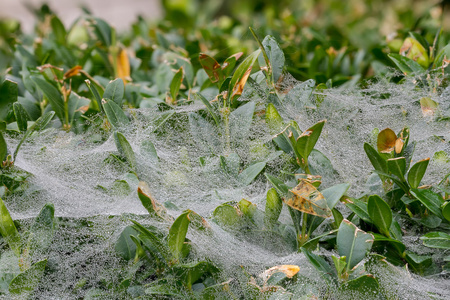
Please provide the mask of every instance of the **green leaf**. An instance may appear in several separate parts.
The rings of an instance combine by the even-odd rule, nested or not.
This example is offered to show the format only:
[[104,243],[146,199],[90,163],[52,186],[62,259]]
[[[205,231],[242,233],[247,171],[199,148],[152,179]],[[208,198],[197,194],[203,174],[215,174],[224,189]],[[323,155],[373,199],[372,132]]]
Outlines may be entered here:
[[52,203],[47,203],[41,210],[30,229],[30,235],[28,243],[29,245],[29,255],[32,256],[37,251],[44,252],[53,241],[54,228],[55,224],[54,219],[54,207]]
[[379,285],[377,280],[372,274],[367,274],[346,282],[342,284],[339,288],[340,291],[351,294],[352,296],[356,296],[353,292],[359,292],[360,297],[364,297],[364,299],[378,299],[377,297],[379,293]]
[[0,233],[8,244],[11,249],[19,257],[21,252],[20,248],[21,246],[20,236],[8,211],[2,199],[0,197]]
[[442,214],[445,219],[450,222],[450,201],[448,201],[442,205]]
[[430,190],[411,189],[410,191],[413,196],[418,200],[430,211],[435,215],[442,219],[443,219],[443,216],[441,211],[441,207],[444,202],[444,200],[440,194],[433,192]]
[[396,176],[402,181],[406,180],[404,179],[406,168],[406,161],[405,157],[398,157],[396,158],[392,158],[387,160],[387,164],[389,171],[390,172]]
[[64,26],[60,19],[56,16],[54,14],[51,18],[50,23],[50,27],[51,25],[52,32],[55,36],[56,40],[59,44],[64,45],[66,44],[66,36],[67,34]]
[[94,85],[91,85],[91,83],[89,80],[85,80],[85,82],[92,94],[93,95],[96,102],[99,110],[103,110],[102,103],[102,99],[97,89]]
[[45,268],[47,264],[47,260],[45,259],[34,264],[27,270],[21,273],[14,278],[10,284],[9,291],[12,295],[16,296],[20,296],[20,298],[26,299],[31,295],[38,285],[44,273]]
[[278,133],[283,130],[284,125],[283,124],[283,120],[282,118],[275,107],[271,102],[267,106],[265,116],[265,120],[267,125],[269,129],[270,134],[274,135]]
[[27,122],[29,119],[28,113],[26,111],[23,107],[19,102],[15,102],[13,105],[14,112],[18,127],[21,132],[25,132],[27,129]]
[[374,238],[372,235],[365,232],[361,230],[348,220],[344,219],[341,223],[337,236],[337,247],[339,255],[347,257],[347,270],[353,269],[367,254],[370,250],[372,246]]
[[64,100],[60,92],[57,88],[45,80],[35,76],[30,76],[30,78],[43,93],[50,103],[52,108],[55,112],[58,118],[64,123],[65,110],[64,107]]
[[185,264],[179,264],[174,267],[175,272],[182,281],[185,286],[189,289],[191,289],[193,283],[197,281],[204,275],[213,272],[215,272],[217,268],[216,268],[210,263],[206,261],[201,261],[199,262],[193,262]]
[[0,130],[0,164],[5,160],[8,152],[7,148],[7,144],[6,141],[3,136],[3,134]]
[[55,113],[54,111],[49,111],[42,116],[37,120],[35,121],[33,125],[30,126],[20,141],[15,150],[13,155],[13,159],[15,160],[17,156],[19,150],[21,146],[27,137],[34,131],[39,131],[45,128],[52,119],[54,117]]
[[136,161],[134,152],[131,146],[122,133],[116,131],[115,133],[114,131],[114,138],[116,146],[120,154],[124,157],[125,157],[131,168],[131,169],[135,170],[136,165]]
[[234,69],[235,66],[240,57],[243,55],[243,52],[239,52],[237,53],[232,55],[226,59],[222,65],[222,70],[224,78],[229,76]]
[[7,118],[12,108],[14,102],[16,102],[18,98],[18,87],[17,83],[9,80],[4,80],[0,87],[0,121],[6,121]]
[[392,213],[391,209],[387,203],[381,198],[377,195],[373,195],[368,198],[367,207],[369,215],[372,221],[381,233],[390,238],[389,230],[392,223]]
[[132,226],[128,226],[124,228],[124,229],[121,233],[115,245],[115,249],[116,253],[124,259],[126,260],[130,260],[136,257],[136,250],[137,249],[136,245],[130,237],[132,235],[137,236],[139,232]]
[[430,267],[433,261],[431,256],[418,255],[412,252],[406,250],[405,255],[405,259],[411,268],[417,273],[422,274],[420,275],[425,275],[426,270]]
[[296,148],[298,152],[302,157],[302,158],[307,159],[309,155],[313,149],[316,143],[319,138],[324,125],[326,121],[324,120],[317,123],[310,128],[306,130],[301,134],[297,140],[296,144]]
[[125,89],[123,80],[121,78],[117,78],[117,79],[110,81],[106,87],[103,96],[104,99],[106,99],[114,101],[119,107],[122,105],[122,101],[124,97],[124,95]]
[[408,173],[408,182],[411,188],[415,189],[419,186],[422,179],[426,171],[430,158],[429,158],[424,159],[419,161],[411,167]]
[[219,225],[223,226],[229,229],[238,229],[242,224],[242,213],[236,208],[227,203],[224,203],[224,204],[217,206],[213,212],[213,216]]
[[125,127],[130,124],[130,122],[128,118],[125,114],[121,107],[111,100],[103,100],[103,108],[109,121],[113,127],[117,129],[123,127]]
[[191,212],[189,209],[180,215],[174,222],[170,228],[168,238],[167,240],[168,246],[174,258],[178,261],[184,257],[185,252],[183,249],[185,245],[186,236],[190,222],[189,215]]
[[275,188],[281,195],[282,197],[286,196],[289,192],[289,188],[284,182],[273,176],[269,174],[266,173],[264,174],[268,180]]
[[[140,232],[139,239],[142,243],[145,248],[149,251],[152,256],[157,262],[158,265],[165,265],[172,259],[168,256],[170,255],[167,245],[162,242],[160,238],[157,234],[151,231],[137,222],[133,220],[130,221],[134,223],[133,228]],[[157,230],[153,226],[152,230]]]
[[316,269],[327,282],[332,283],[330,284],[336,283],[336,280],[334,276],[333,276],[335,273],[329,264],[323,258],[319,256],[314,254],[305,248],[302,247],[301,250],[302,252],[308,260]]
[[265,168],[266,164],[265,162],[258,162],[248,167],[241,172],[238,176],[238,181],[239,181],[245,186],[249,185],[261,172],[264,168]]
[[368,143],[364,143],[364,149],[375,170],[388,174],[388,168],[386,160],[382,158],[380,154],[369,144]]
[[440,68],[444,65],[443,61],[445,57],[445,59],[449,59],[450,57],[450,44],[448,44],[443,48],[442,48],[436,56],[436,57],[433,64],[433,69]]
[[329,236],[338,232],[338,231],[339,230],[335,229],[320,235],[313,238],[308,239],[302,246],[302,250],[304,248],[310,251],[312,251],[317,248],[317,246],[320,240],[325,237]]
[[260,49],[251,54],[238,66],[231,79],[229,86],[232,90],[229,91],[230,99],[232,99],[236,96],[241,95],[244,88],[246,82],[249,76],[253,66],[257,59],[261,51]]
[[433,248],[446,249],[450,249],[450,234],[449,234],[442,232],[430,232],[421,237],[420,238],[425,246]]
[[266,199],[265,210],[265,223],[269,228],[276,224],[281,212],[283,203],[277,192],[275,188],[271,188],[267,193]]
[[184,76],[183,67],[180,67],[180,68],[174,75],[170,84],[170,93],[173,101],[176,101],[179,90]]
[[366,203],[362,201],[357,199],[352,198],[348,201],[352,201],[345,204],[345,205],[360,218],[365,222],[370,224],[373,222],[372,221],[368,213],[367,205]]
[[[270,36],[266,36],[262,42],[265,51],[270,62],[270,66],[272,74],[271,73],[273,83],[277,83],[279,79],[282,74],[285,63],[285,58],[284,54],[279,45],[274,37]],[[259,61],[259,65],[262,66],[266,64],[264,60],[260,56]]]
[[113,31],[109,24],[103,20],[99,18],[91,18],[90,20],[93,27],[94,27],[94,31],[99,40],[102,41],[103,44],[108,47],[112,45],[112,31]]
[[397,54],[393,53],[389,53],[388,56],[402,72],[406,75],[418,75],[422,74],[426,71],[425,70],[420,64],[413,60],[407,57]]
[[398,252],[401,256],[406,249],[406,246],[400,241],[395,239],[389,238],[383,235],[375,233],[373,233],[375,243],[388,243],[392,245]]
[[200,93],[197,93],[194,95],[198,96],[198,97],[206,107],[209,113],[213,118],[218,128],[220,126],[219,119],[220,119],[216,113],[215,112],[209,101]]
[[242,106],[231,112],[229,118],[229,126],[231,139],[236,143],[240,142],[248,137],[253,118],[255,107],[255,102],[250,102]]
[[327,202],[328,208],[333,209],[343,195],[346,193],[350,186],[350,184],[346,183],[341,183],[343,184],[338,184],[328,188],[321,191],[322,194],[325,198]]

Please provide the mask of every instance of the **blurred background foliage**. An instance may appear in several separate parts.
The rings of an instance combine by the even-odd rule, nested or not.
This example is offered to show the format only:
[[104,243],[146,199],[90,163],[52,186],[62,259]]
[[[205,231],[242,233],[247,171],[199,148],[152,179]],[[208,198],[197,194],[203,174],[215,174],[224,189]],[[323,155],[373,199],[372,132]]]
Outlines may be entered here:
[[[139,76],[155,67],[154,51],[159,48],[169,49],[191,60],[195,71],[201,68],[198,59],[199,53],[206,53],[221,62],[231,55],[240,52],[249,53],[259,47],[247,27],[253,27],[260,38],[270,34],[275,37],[285,53],[289,72],[298,80],[315,79],[318,84],[332,79],[334,87],[345,84],[350,86],[376,75],[385,75],[388,67],[396,67],[388,57],[387,53],[398,53],[404,40],[413,32],[421,36],[428,45],[433,46],[436,35],[442,32],[435,48],[439,49],[446,45],[450,23],[447,19],[449,9],[446,1],[401,0],[395,1],[365,1],[351,0],[347,1],[327,0],[314,1],[310,0],[249,1],[161,0],[163,15],[159,20],[148,20],[138,17],[131,30],[119,34],[117,39],[127,48],[130,57],[139,59],[142,63],[134,66],[142,72],[131,76]],[[50,6],[44,5],[38,8],[31,8],[36,16],[35,32],[31,35],[22,35],[20,23],[13,20],[0,20],[0,68],[12,67],[17,44],[38,49],[42,46],[41,56],[36,52],[35,65],[49,63],[70,68],[69,61],[82,65],[90,60],[86,56],[94,52],[85,51],[96,47],[90,38],[85,16],[65,28],[65,32],[61,33]],[[58,52],[45,40],[58,34],[62,36],[61,41],[71,55],[52,55],[45,51]],[[112,69],[105,65],[94,55],[91,61],[93,74],[107,75],[102,69]],[[82,10],[86,16],[91,12],[85,6]]]

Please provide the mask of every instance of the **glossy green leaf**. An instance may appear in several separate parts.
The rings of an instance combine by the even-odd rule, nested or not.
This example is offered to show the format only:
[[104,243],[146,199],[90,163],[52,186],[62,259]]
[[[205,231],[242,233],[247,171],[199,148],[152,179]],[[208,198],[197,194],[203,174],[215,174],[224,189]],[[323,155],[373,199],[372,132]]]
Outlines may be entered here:
[[347,270],[353,269],[367,254],[370,250],[372,246],[374,239],[372,235],[365,232],[361,230],[348,220],[344,219],[341,223],[337,236],[337,247],[339,255],[347,257]]
[[406,249],[406,247],[401,241],[391,238],[389,238],[384,235],[383,235],[375,233],[371,234],[374,236],[374,242],[377,243],[388,243],[392,245],[398,252],[401,256]]
[[421,237],[420,238],[425,246],[433,248],[446,249],[450,249],[450,234],[449,234],[442,232],[430,232]]
[[364,149],[367,155],[375,170],[388,174],[388,168],[386,160],[382,158],[380,154],[369,144],[368,143],[364,143]]
[[408,182],[411,188],[415,189],[419,186],[422,179],[426,171],[430,158],[426,158],[426,159],[421,160],[414,164],[410,169],[407,176],[408,180]]
[[183,67],[180,67],[180,68],[174,75],[170,84],[170,93],[173,101],[175,102],[183,80],[184,74]]
[[96,87],[94,85],[93,86],[89,80],[85,80],[85,82],[91,92],[91,93],[94,97],[94,99],[96,102],[99,110],[103,110],[102,101],[102,99]]
[[0,86],[0,121],[6,121],[7,117],[11,110],[14,102],[16,102],[18,98],[18,87],[17,83],[10,80],[4,80],[2,84]]
[[350,198],[345,204],[346,206],[360,218],[365,222],[370,224],[373,222],[372,221],[368,213],[367,205],[368,204],[358,199]]
[[106,87],[103,96],[104,99],[106,99],[114,101],[119,107],[122,105],[122,101],[124,97],[124,95],[125,89],[123,80],[121,78],[117,78],[117,79],[110,81]]
[[18,256],[20,256],[20,249],[21,245],[20,236],[9,213],[9,212],[4,203],[0,197],[0,233],[8,244],[11,249]]
[[265,224],[270,227],[271,227],[276,224],[281,212],[283,203],[281,198],[279,197],[277,192],[275,188],[271,188],[267,193],[266,199],[265,210]]
[[388,159],[387,161],[387,165],[389,170],[389,172],[398,177],[401,181],[402,181],[406,180],[404,179],[406,168],[406,161],[405,157],[399,157],[397,158]]
[[448,201],[442,205],[442,214],[445,219],[450,222],[450,201]]
[[346,183],[341,183],[343,184],[338,184],[330,187],[321,191],[322,194],[325,198],[327,202],[328,208],[333,209],[337,203],[338,203],[342,196],[346,193],[350,186],[350,184]]
[[21,273],[14,278],[10,284],[9,288],[9,292],[13,295],[24,299],[28,298],[34,291],[37,287],[44,273],[45,268],[47,264],[47,260],[45,259],[34,264],[27,270]]
[[423,275],[425,275],[426,270],[430,267],[433,261],[431,256],[419,255],[410,251],[406,251],[405,254],[405,259],[411,269],[415,271],[417,273]]
[[103,108],[110,123],[113,127],[117,129],[118,128],[125,127],[130,124],[130,122],[128,118],[125,114],[121,107],[111,100],[103,100]]
[[136,166],[136,160],[134,152],[131,146],[125,137],[122,133],[116,131],[115,133],[114,131],[114,138],[116,146],[120,154],[124,157],[125,157],[131,168],[132,169],[134,170]]
[[241,172],[238,176],[238,181],[239,181],[245,186],[250,184],[262,171],[265,168],[266,164],[265,162],[258,162],[248,167]]
[[29,118],[28,114],[21,104],[19,102],[15,102],[13,105],[14,113],[17,123],[18,127],[21,132],[25,132],[26,131],[28,126],[27,121],[28,123]]
[[60,91],[55,87],[51,84],[45,80],[39,77],[34,76],[30,76],[30,78],[43,93],[50,103],[52,108],[55,112],[58,118],[64,123],[65,110],[64,105],[64,100]]
[[299,137],[296,142],[296,148],[298,152],[302,157],[302,158],[307,159],[309,155],[313,149],[316,143],[319,138],[322,131],[324,125],[326,121],[324,120],[317,123],[308,129],[303,132]]
[[386,236],[390,237],[389,230],[392,223],[392,213],[391,209],[387,203],[381,198],[377,195],[373,195],[368,198],[367,207],[368,213],[373,223],[377,227],[380,232]]
[[444,202],[444,201],[441,195],[430,190],[422,189],[411,189],[410,191],[413,196],[418,200],[430,211],[435,215],[442,219],[443,217],[441,210],[441,207]]
[[183,258],[184,253],[183,249],[185,245],[186,236],[190,222],[189,215],[191,211],[187,210],[180,215],[173,223],[169,230],[169,234],[167,240],[168,246],[174,258],[178,261]]
[[393,53],[389,53],[388,56],[402,72],[406,75],[419,75],[425,72],[425,70],[420,64],[413,60],[407,57],[397,54]]

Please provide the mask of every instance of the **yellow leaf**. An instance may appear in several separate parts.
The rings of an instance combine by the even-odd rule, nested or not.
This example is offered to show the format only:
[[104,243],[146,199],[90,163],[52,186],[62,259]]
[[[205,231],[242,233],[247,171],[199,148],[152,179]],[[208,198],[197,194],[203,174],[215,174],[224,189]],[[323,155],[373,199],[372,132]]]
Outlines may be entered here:
[[74,67],[69,70],[65,73],[63,78],[66,79],[77,75],[81,72],[79,71],[83,68],[82,67],[78,65]]
[[249,67],[243,75],[240,80],[236,82],[235,87],[234,85],[231,99],[233,99],[234,96],[241,95],[242,93],[247,80],[251,72],[252,68],[253,67]]
[[378,134],[377,143],[377,147],[379,152],[384,153],[389,153],[393,151],[396,143],[397,137],[393,130],[389,129],[391,128],[387,128],[383,130]]
[[125,82],[129,81],[131,80],[130,75],[130,65],[127,53],[124,49],[120,49],[117,59],[117,76],[120,78]]
[[289,191],[293,194],[290,198],[284,201],[287,205],[294,209],[310,214],[325,218],[330,217],[332,214],[323,195],[310,183],[305,179],[300,179],[298,185]]
[[292,278],[294,276],[299,272],[300,268],[299,266],[295,265],[279,265],[268,269],[261,274],[259,276],[265,281],[270,278],[273,274],[280,272],[284,273],[288,278]]

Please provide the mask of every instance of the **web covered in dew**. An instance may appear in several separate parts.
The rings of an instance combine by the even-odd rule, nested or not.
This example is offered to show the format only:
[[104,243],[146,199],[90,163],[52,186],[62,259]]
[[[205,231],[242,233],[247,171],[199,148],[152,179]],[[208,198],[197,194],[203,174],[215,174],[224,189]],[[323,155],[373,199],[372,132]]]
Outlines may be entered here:
[[[251,184],[244,188],[236,178],[224,173],[220,166],[218,155],[228,154],[222,144],[212,145],[214,153],[198,144],[190,131],[188,114],[204,106],[197,104],[178,109],[169,121],[156,130],[155,120],[162,114],[155,109],[138,109],[129,111],[133,123],[123,133],[135,152],[139,179],[127,174],[127,168],[112,157],[117,151],[112,135],[104,142],[91,143],[94,132],[76,135],[53,129],[47,130],[33,137],[23,145],[15,165],[34,175],[28,179],[30,188],[23,194],[5,199],[13,218],[23,220],[24,224],[37,215],[44,204],[50,202],[55,205],[55,215],[60,218],[53,242],[48,253],[50,274],[42,279],[37,295],[41,297],[61,299],[78,295],[77,285],[82,279],[93,287],[101,287],[101,282],[117,283],[121,260],[114,252],[114,244],[122,229],[131,223],[129,219],[156,226],[167,232],[170,224],[157,222],[145,216],[146,212],[139,200],[136,191],[139,180],[147,182],[154,197],[161,203],[169,203],[169,213],[176,217],[185,209],[191,209],[208,220],[215,233],[210,237],[190,229],[188,233],[198,258],[208,258],[224,270],[224,279],[236,277],[241,264],[250,273],[256,274],[272,266],[282,264],[298,264],[301,272],[319,286],[324,283],[302,254],[287,252],[281,246],[268,249],[225,231],[211,220],[213,210],[222,203],[247,199],[263,211],[266,192],[271,186],[262,174]],[[371,142],[371,132],[376,127],[381,130],[388,127],[397,132],[407,125],[410,129],[410,139],[417,142],[413,162],[430,157],[438,150],[449,154],[450,123],[423,116],[419,102],[420,97],[429,96],[440,105],[442,115],[449,112],[450,91],[446,90],[431,95],[426,89],[418,89],[412,80],[399,86],[381,79],[364,88],[348,90],[330,89],[314,93],[310,99],[314,105],[318,96],[324,99],[315,109],[295,107],[286,103],[280,111],[285,120],[295,120],[303,131],[322,119],[327,121],[316,148],[328,157],[336,171],[323,182],[325,187],[344,182],[350,183],[349,196],[359,196],[367,191],[366,183],[373,169],[363,149],[364,142]],[[266,171],[275,173],[285,162],[284,156],[269,158],[276,151],[271,141],[272,137],[258,112],[264,109],[267,101],[248,86],[240,100],[247,99],[256,102],[256,112],[249,135],[244,142],[234,145],[231,150],[239,155],[243,166],[260,161],[267,161]],[[449,282],[438,278],[427,279],[399,270],[396,275],[379,273],[381,280],[391,287],[393,293],[409,299],[422,299],[428,291],[443,295],[450,294]],[[450,163],[431,161],[422,184],[436,184],[450,171]],[[145,140],[154,144],[159,158],[157,162],[145,152],[142,145]],[[288,75],[283,83],[285,90],[300,84]],[[287,211],[283,210],[280,220],[285,223],[291,222]],[[409,238],[410,245],[420,248],[418,237]],[[205,157],[207,163],[202,167],[199,157]],[[125,181],[128,188],[120,188]]]

